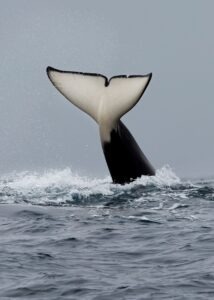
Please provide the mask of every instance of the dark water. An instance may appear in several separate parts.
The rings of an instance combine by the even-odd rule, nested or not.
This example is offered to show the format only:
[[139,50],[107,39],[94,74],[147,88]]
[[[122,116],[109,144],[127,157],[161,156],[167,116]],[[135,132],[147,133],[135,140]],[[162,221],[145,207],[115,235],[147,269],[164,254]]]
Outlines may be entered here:
[[180,179],[168,168],[162,168],[154,178],[143,177],[136,182],[125,186],[115,186],[109,183],[111,179],[95,180],[76,176],[68,169],[61,171],[51,171],[42,174],[26,173],[12,174],[0,178],[0,299],[92,299],[96,300],[119,299],[214,299],[214,180],[185,181]]

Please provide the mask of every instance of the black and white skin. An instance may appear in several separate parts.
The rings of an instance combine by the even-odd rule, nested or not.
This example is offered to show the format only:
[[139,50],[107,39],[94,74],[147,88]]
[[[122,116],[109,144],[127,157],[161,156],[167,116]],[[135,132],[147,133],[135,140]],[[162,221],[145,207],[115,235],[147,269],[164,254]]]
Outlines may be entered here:
[[156,174],[153,167],[146,157],[129,131],[120,119],[125,114],[135,106],[142,96],[148,85],[153,74],[141,75],[135,75],[127,76],[125,75],[115,76],[109,79],[101,74],[66,71],[57,70],[51,67],[47,67],[47,74],[50,80],[57,89],[63,95],[72,103],[80,109],[92,117],[99,126],[100,137],[103,150],[105,157],[113,182],[119,184],[123,184],[128,183],[143,175],[151,176]]

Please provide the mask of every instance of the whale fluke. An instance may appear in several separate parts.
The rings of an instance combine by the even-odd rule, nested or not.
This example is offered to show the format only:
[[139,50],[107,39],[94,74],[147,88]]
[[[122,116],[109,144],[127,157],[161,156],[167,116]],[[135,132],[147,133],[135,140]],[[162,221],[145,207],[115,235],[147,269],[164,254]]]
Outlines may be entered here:
[[47,67],[47,73],[49,78],[53,84],[69,101],[89,115],[97,122],[99,126],[101,142],[108,167],[114,183],[118,183],[123,184],[131,181],[142,175],[155,175],[155,171],[139,147],[131,134],[125,126],[119,119],[132,108],[139,100],[143,94],[151,79],[152,74],[131,76],[122,75],[113,77],[109,79],[102,74],[75,72],[63,71],[55,69],[51,67]]

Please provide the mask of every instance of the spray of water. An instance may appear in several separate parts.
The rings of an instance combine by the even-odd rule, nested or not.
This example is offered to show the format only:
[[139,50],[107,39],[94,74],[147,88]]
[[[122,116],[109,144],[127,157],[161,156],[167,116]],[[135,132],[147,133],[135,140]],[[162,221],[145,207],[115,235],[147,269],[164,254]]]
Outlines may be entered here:
[[195,185],[188,182],[182,182],[180,178],[175,174],[169,166],[165,166],[157,171],[156,176],[143,176],[135,181],[125,185],[113,185],[110,177],[100,179],[81,176],[74,172],[69,168],[61,170],[48,170],[42,173],[34,172],[26,172],[14,173],[0,177],[0,203],[27,203],[39,205],[74,205],[90,203],[101,203],[111,201],[123,201],[127,199],[138,201],[151,199],[155,195],[159,194],[159,198],[168,197],[177,197],[184,198],[188,196],[187,193],[194,192],[194,189],[200,188],[200,185]]

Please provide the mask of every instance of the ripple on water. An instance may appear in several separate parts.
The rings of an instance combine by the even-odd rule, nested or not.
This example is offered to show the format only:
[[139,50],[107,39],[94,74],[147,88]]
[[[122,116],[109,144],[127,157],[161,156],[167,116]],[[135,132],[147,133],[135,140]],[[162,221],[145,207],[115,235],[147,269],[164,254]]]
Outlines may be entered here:
[[42,173],[23,172],[0,177],[0,237],[0,298],[11,299],[132,299],[213,299],[214,295],[213,248],[214,218],[213,208],[214,180],[185,181],[178,178],[169,167],[162,167],[154,177],[143,176],[134,182],[123,186],[110,184],[110,178],[100,179],[92,179],[74,174],[70,169],[49,171]]

